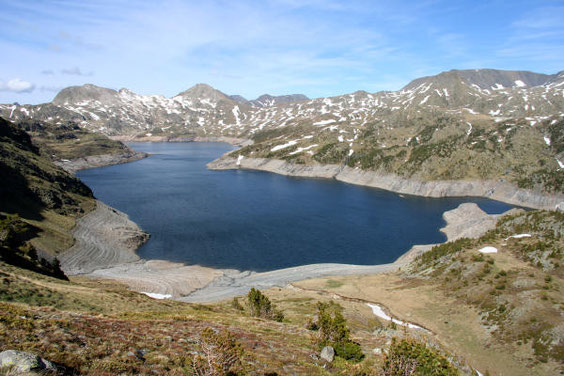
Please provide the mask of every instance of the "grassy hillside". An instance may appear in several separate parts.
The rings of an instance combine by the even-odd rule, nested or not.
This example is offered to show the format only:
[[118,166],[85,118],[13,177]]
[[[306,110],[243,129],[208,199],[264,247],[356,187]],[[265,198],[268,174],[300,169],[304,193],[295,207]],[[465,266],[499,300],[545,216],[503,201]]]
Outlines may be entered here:
[[[396,273],[378,276],[338,277],[300,282],[295,286],[329,295],[337,295],[347,299],[359,299],[386,305],[393,317],[417,323],[432,331],[447,349],[456,354],[461,354],[483,373],[487,369],[491,375],[553,375],[563,371],[564,347],[564,316],[562,251],[564,247],[564,214],[559,212],[533,211],[503,217],[495,228],[479,239],[462,239],[437,246],[417,259],[407,268]],[[486,246],[497,247],[498,253],[484,255],[477,251]]]
[[42,155],[49,159],[55,160],[66,159],[71,160],[77,158],[96,155],[129,153],[131,150],[121,142],[112,140],[102,134],[94,133],[80,127],[75,123],[71,121],[59,124],[42,121],[28,119],[16,122],[15,126],[25,131],[31,136],[34,143],[40,150]]
[[66,250],[73,244],[73,239],[69,232],[74,226],[75,220],[93,208],[95,204],[91,190],[78,179],[56,166],[48,159],[41,155],[40,150],[32,143],[28,134],[6,121],[0,118],[0,174],[4,180],[0,188],[0,219],[4,234],[2,241],[3,255],[7,252],[5,246],[9,240],[5,237],[16,233],[17,243],[12,250],[31,247],[44,258]]
[[[519,187],[552,193],[562,193],[564,189],[564,175],[560,171],[557,157],[564,151],[564,139],[562,135],[564,119],[548,119],[533,127],[524,119],[495,122],[485,115],[451,114],[422,110],[396,119],[391,122],[373,122],[365,124],[361,129],[348,129],[346,125],[341,125],[342,130],[321,132],[314,127],[306,125],[265,130],[255,133],[252,137],[256,143],[237,151],[234,155],[280,159],[297,164],[339,164],[366,170],[381,171],[426,181],[431,180],[500,179],[512,182]],[[289,140],[296,142],[280,149]]]
[[[57,363],[66,374],[102,375],[119,374],[135,375],[155,373],[173,375],[193,375],[202,356],[231,354],[234,345],[237,350],[237,362],[227,370],[204,374],[216,375],[233,374],[269,375],[277,374],[322,375],[338,374],[353,375],[385,375],[391,364],[398,364],[390,355],[406,360],[425,354],[431,365],[434,359],[442,363],[449,373],[443,373],[437,368],[437,375],[459,375],[457,368],[435,344],[430,348],[420,339],[407,342],[390,352],[388,357],[380,353],[373,353],[372,348],[393,347],[390,337],[405,338],[405,333],[394,329],[388,330],[369,314],[358,314],[361,303],[337,305],[328,298],[315,295],[287,295],[281,290],[267,293],[287,317],[281,322],[251,316],[246,299],[240,299],[238,304],[227,302],[211,305],[196,305],[170,301],[160,301],[127,290],[118,284],[77,279],[65,281],[0,263],[0,309],[0,350],[11,349],[32,352]],[[358,344],[364,355],[361,361],[347,361],[338,357],[332,364],[319,359],[319,332],[311,330],[311,322],[316,319],[319,300],[345,314],[344,325],[350,329],[349,339]]]

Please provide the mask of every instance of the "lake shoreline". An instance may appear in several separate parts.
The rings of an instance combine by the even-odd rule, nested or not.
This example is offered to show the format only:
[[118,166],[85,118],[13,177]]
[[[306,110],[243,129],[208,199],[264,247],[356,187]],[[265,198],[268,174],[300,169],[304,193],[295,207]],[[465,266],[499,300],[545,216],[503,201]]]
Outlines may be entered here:
[[[297,165],[281,160],[262,158],[234,158],[229,155],[234,151],[230,151],[206,165],[212,170],[246,169],[251,170],[265,171],[287,176],[332,179],[346,183],[381,189],[395,193],[434,198],[453,197],[477,197],[490,199],[533,209],[556,210],[564,210],[564,194],[547,194],[519,188],[508,182],[500,180],[468,180],[436,181],[421,181],[402,177],[394,174],[377,171],[362,170],[341,165],[322,164],[312,165]],[[250,145],[254,142],[249,139],[223,136],[215,137],[186,136],[182,137],[154,136],[138,137],[134,136],[110,136],[111,139],[123,142],[222,142],[239,147]],[[82,169],[100,167],[106,165],[131,162],[146,157],[147,155],[134,159],[129,160],[125,158],[119,162],[96,165],[92,164],[87,167],[77,168],[73,172]]]
[[145,158],[149,156],[147,153],[132,151],[130,152],[115,154],[106,154],[89,156],[68,160],[64,159],[55,162],[56,165],[62,168],[66,171],[74,175],[77,171],[83,170],[120,164],[132,162]]
[[[392,263],[375,265],[358,265],[327,263],[305,265],[266,272],[241,271],[232,269],[219,269],[160,260],[146,260],[139,257],[136,252],[149,236],[124,214],[99,201],[97,208],[80,219],[73,233],[77,243],[60,257],[63,270],[70,275],[79,275],[91,278],[110,279],[126,284],[132,290],[170,296],[181,301],[202,302],[221,300],[244,294],[252,287],[265,289],[275,287],[284,287],[301,280],[337,275],[372,274],[390,272],[407,265],[417,256],[430,249],[437,244],[415,245]],[[465,203],[454,209],[443,213],[443,218],[446,224],[441,230],[447,237],[447,242],[463,236],[470,237],[478,237],[494,226],[500,215],[488,215],[475,204]],[[331,178],[318,173],[316,177]],[[223,160],[225,156],[209,164]]]
[[556,210],[564,210],[564,195],[549,195],[518,188],[504,181],[484,180],[452,181],[419,181],[402,177],[394,174],[372,171],[367,171],[340,165],[297,165],[281,160],[263,158],[231,157],[229,152],[206,165],[212,170],[222,170],[243,169],[265,171],[287,176],[332,179],[351,184],[381,189],[397,193],[425,197],[439,198],[450,197],[480,197],[503,202],[513,205],[535,209]]
[[[169,296],[179,301],[192,302],[212,302],[246,294],[252,287],[262,289],[287,286],[294,282],[315,278],[340,275],[377,274],[395,271],[406,266],[419,255],[429,250],[437,244],[415,245],[392,263],[375,265],[358,265],[327,263],[305,265],[264,272],[240,271],[232,269],[219,269],[173,262],[165,260],[146,260],[139,257],[135,251],[150,237],[126,215],[98,201],[97,208],[79,220],[73,234],[76,240],[75,245],[59,257],[63,271],[70,276],[80,276],[89,278],[114,280],[124,284],[134,291]],[[447,242],[463,237],[477,237],[494,228],[498,218],[505,214],[491,215],[484,212],[475,203],[465,203],[443,214],[446,225],[441,230],[447,237]]]

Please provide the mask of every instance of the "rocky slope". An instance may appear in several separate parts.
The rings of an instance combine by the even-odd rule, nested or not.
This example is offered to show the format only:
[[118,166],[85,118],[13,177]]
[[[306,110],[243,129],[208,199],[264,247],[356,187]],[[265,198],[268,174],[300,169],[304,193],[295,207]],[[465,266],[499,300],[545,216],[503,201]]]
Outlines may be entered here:
[[254,140],[254,144],[243,149],[236,155],[283,160],[300,165],[333,164],[382,173],[393,173],[402,177],[420,181],[441,180],[503,180],[522,188],[545,193],[562,193],[564,158],[564,72],[548,75],[517,71],[483,70],[456,70],[414,80],[399,91],[370,93],[361,91],[336,97],[309,100],[299,95],[279,97],[264,96],[254,101],[248,101],[239,96],[229,96],[202,83],[171,98],[159,96],[141,96],[124,89],[118,91],[87,85],[63,89],[51,103],[36,106],[0,105],[1,115],[11,119],[39,119],[60,123],[71,120],[89,130],[115,136],[155,138],[163,140],[203,137],[229,137]]

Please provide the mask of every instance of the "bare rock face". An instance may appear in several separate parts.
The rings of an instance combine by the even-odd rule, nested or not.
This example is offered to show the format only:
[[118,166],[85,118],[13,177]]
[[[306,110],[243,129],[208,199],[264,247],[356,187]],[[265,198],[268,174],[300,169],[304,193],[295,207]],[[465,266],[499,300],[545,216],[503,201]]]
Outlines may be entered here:
[[44,374],[51,372],[55,372],[56,368],[54,364],[31,353],[12,350],[7,350],[0,353],[0,370],[7,370],[11,372],[21,373]]
[[322,350],[320,354],[320,358],[328,362],[332,362],[334,360],[335,354],[334,348],[330,346],[325,346]]
[[150,237],[124,214],[98,201],[96,209],[80,219],[72,233],[77,241],[70,249],[58,257],[61,263],[61,267],[67,275],[85,274],[101,268],[106,268],[125,263],[135,262],[141,260],[134,251]]

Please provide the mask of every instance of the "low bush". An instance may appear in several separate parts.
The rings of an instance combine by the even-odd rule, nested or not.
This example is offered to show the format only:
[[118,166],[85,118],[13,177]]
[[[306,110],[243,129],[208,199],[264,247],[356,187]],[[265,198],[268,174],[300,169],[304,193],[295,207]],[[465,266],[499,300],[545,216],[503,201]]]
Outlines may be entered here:
[[384,361],[383,372],[384,376],[450,376],[459,375],[458,370],[442,355],[435,350],[429,348],[424,344],[415,341],[410,339],[403,339],[399,341],[394,338]]
[[258,290],[252,287],[247,296],[249,309],[252,316],[256,317],[260,317],[277,321],[282,322],[284,318],[283,313],[275,308],[275,306],[271,303],[269,298],[263,294]]

